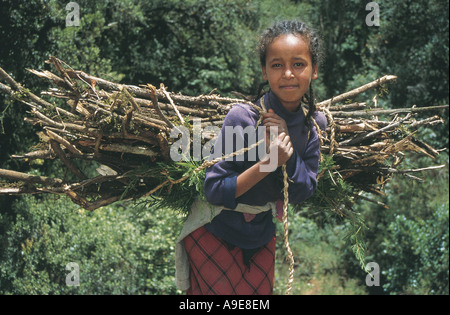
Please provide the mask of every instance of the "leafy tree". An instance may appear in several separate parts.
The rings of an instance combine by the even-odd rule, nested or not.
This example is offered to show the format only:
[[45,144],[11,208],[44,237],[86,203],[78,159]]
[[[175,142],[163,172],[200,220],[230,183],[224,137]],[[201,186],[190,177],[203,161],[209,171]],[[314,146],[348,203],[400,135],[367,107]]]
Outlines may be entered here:
[[391,90],[391,99],[394,106],[402,107],[411,105],[426,106],[444,103],[448,104],[449,86],[448,76],[449,60],[449,2],[440,0],[426,1],[389,1],[383,0],[379,2],[380,10],[380,27],[378,32],[372,36],[368,50],[367,61],[377,66],[380,72],[388,72],[398,75],[398,83]]
[[[50,8],[45,1],[14,1],[0,0],[0,10],[2,17],[0,21],[0,37],[2,41],[0,48],[0,65],[19,82],[26,82],[31,86],[38,88],[43,85],[24,69],[28,68],[41,67],[45,55],[52,48],[53,44],[47,36],[48,31],[57,24],[53,18],[43,18],[42,12]],[[0,99],[0,147],[0,166],[18,169],[19,165],[9,160],[9,155],[15,152],[23,150],[29,145],[36,140],[32,127],[23,120],[27,108],[23,106],[17,106],[17,103],[12,101],[1,94]]]

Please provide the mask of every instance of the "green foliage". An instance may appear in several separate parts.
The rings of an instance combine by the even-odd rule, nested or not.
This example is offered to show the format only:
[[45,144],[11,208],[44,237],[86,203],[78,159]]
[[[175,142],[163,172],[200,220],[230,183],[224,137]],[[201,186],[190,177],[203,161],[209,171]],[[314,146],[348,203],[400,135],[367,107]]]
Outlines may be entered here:
[[[289,216],[289,239],[294,256],[295,262],[295,268],[293,288],[292,294],[302,294],[347,295],[366,294],[366,286],[359,280],[364,280],[365,275],[360,278],[348,276],[345,272],[346,258],[343,254],[346,247],[347,246],[343,240],[346,234],[345,229],[340,225],[335,224],[331,222],[323,224],[319,223],[312,218],[307,218],[302,214],[295,212],[291,209]],[[281,223],[277,223],[277,256],[275,280],[275,294],[283,294],[285,291],[289,272],[286,257],[286,251],[282,241],[283,229]]]
[[[448,177],[448,155],[443,153],[435,164],[446,163],[446,169],[425,172],[419,176],[425,181],[421,182],[413,181],[405,177],[395,176],[386,186],[385,190],[386,196],[383,201],[391,208],[389,209],[363,203],[355,205],[355,210],[361,213],[368,228],[366,232],[366,260],[375,262],[379,264],[381,273],[381,287],[376,293],[399,294],[448,294],[448,272],[449,268],[448,251],[448,215],[449,211],[448,198],[449,194]],[[421,167],[430,162],[425,159],[415,160],[409,156],[405,161],[405,168],[412,166]],[[355,276],[355,266],[351,263],[346,266],[347,273]],[[348,257],[352,257],[352,253],[347,253]]]
[[[398,84],[392,87],[391,98],[394,105],[400,107],[413,104],[420,106],[435,104],[443,101],[448,104],[448,77],[439,69],[448,69],[449,63],[449,36],[440,36],[449,32],[449,1],[436,0],[432,1],[395,2],[385,1],[379,1],[380,8],[385,8],[381,13],[382,22],[377,36],[371,38],[369,45],[371,50],[371,62],[376,64],[380,70],[394,73],[399,77]],[[391,58],[387,59],[382,54],[387,54]],[[430,8],[424,11],[424,6]],[[398,62],[392,62],[392,58]],[[400,62],[402,59],[408,62]]]
[[[398,178],[393,181],[388,187],[389,205],[396,211],[388,216],[391,221],[383,223],[386,232],[378,248],[386,255],[382,261],[387,269],[383,273],[386,277],[385,291],[392,293],[435,294],[448,294],[449,271],[449,216],[448,155],[440,156],[440,162],[446,161],[447,166],[444,170],[427,173],[423,183],[410,183]],[[409,162],[420,166],[426,163],[425,158]],[[394,194],[398,198],[393,198]]]
[[339,175],[333,175],[333,168],[335,164],[332,156],[326,155],[322,155],[322,161],[319,166],[319,178],[316,191],[314,195],[304,203],[295,207],[299,211],[308,215],[308,213],[317,213],[326,218],[327,222],[332,222],[343,227],[345,232],[343,238],[348,243],[361,266],[364,270],[366,263],[365,253],[366,245],[364,240],[367,227],[361,214],[352,210],[355,203],[353,193],[353,187],[342,179]]
[[[169,180],[167,184],[159,189],[150,197],[143,200],[143,202],[149,206],[160,208],[168,208],[185,214],[189,212],[192,204],[196,198],[200,198],[204,200],[204,190],[205,170],[195,171],[200,165],[197,161],[192,160],[190,161],[167,163],[158,163],[146,171],[146,175],[156,178],[159,183]],[[187,178],[176,184],[172,184],[170,181],[174,182],[187,176]]]
[[347,183],[339,176],[333,175],[333,168],[335,164],[332,156],[326,155],[322,155],[323,159],[319,166],[319,178],[316,193],[305,203],[317,210],[325,210],[323,211],[331,210],[336,212],[342,216],[343,214],[341,210],[342,205],[349,205],[353,204],[353,200],[350,194],[353,190],[351,185]]
[[[38,200],[28,196],[14,205],[16,216],[14,222],[6,216],[0,216],[0,224],[9,226],[8,232],[4,235],[0,269],[0,294],[173,294],[177,292],[173,281],[174,269],[174,244],[180,230],[182,218],[174,214],[172,210],[164,209],[148,208],[144,206],[116,205],[112,207],[105,207],[94,212],[88,212],[74,205],[65,198],[55,199],[51,197]],[[78,263],[80,270],[80,286],[66,286],[66,278],[69,273],[66,269],[66,265],[71,262]]]
[[389,224],[388,229],[388,235],[382,245],[384,251],[390,259],[395,260],[397,262],[383,272],[386,278],[385,290],[394,293],[425,294],[449,294],[449,207],[448,203],[436,207],[434,212],[430,217],[425,220],[420,218],[414,219],[407,218],[407,215],[397,215],[394,221]]

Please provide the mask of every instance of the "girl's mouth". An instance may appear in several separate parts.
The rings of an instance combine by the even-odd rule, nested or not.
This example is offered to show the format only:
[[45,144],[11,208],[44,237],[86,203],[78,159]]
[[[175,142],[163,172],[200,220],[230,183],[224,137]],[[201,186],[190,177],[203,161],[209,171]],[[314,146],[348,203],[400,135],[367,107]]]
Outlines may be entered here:
[[297,85],[283,85],[285,86],[280,86],[280,89],[290,90],[299,88],[299,86]]

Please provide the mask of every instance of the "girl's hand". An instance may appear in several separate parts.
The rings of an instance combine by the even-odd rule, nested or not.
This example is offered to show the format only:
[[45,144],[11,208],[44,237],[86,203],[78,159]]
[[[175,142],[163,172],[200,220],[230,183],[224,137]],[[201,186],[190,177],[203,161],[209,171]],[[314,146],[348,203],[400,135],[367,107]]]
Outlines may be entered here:
[[286,163],[293,154],[294,153],[294,149],[290,140],[290,137],[283,132],[278,135],[276,139],[270,143],[268,151],[266,158],[262,161],[264,164],[277,165],[277,167],[281,166]]
[[[287,126],[285,120],[278,116],[271,108],[267,113],[263,115],[263,124],[266,128],[267,152],[272,159],[277,158],[276,164],[279,166],[283,165],[293,154],[293,147],[289,135]],[[278,128],[277,138],[270,139],[270,127],[274,126]],[[277,146],[278,152],[274,158],[270,153],[273,147],[273,146]]]
[[271,109],[269,109],[268,113],[264,114],[263,117],[263,124],[266,128],[266,133],[270,133],[270,126],[274,126],[278,127],[278,135],[282,133],[283,132],[287,135],[289,135],[288,129],[285,120],[283,119],[279,116]]

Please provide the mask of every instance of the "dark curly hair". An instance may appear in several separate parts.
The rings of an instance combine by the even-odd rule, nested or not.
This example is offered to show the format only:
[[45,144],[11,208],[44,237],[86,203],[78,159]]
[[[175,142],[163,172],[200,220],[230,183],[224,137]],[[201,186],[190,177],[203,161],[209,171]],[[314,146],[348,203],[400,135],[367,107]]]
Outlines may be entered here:
[[[309,49],[313,65],[319,65],[323,58],[323,56],[321,40],[316,31],[303,22],[292,20],[278,22],[265,30],[260,37],[258,46],[258,50],[261,66],[265,66],[266,62],[267,49],[273,41],[281,35],[290,34],[301,37],[309,42]],[[311,82],[308,93],[303,97],[302,101],[308,105],[309,109],[305,121],[308,127],[310,126],[311,116],[316,110],[313,88]],[[262,87],[268,83],[266,82],[260,86],[260,90],[258,94],[261,94]]]

